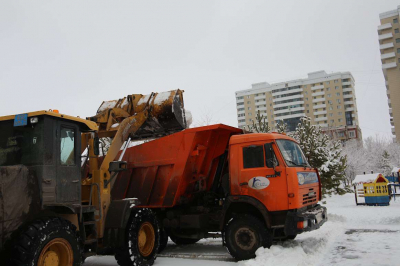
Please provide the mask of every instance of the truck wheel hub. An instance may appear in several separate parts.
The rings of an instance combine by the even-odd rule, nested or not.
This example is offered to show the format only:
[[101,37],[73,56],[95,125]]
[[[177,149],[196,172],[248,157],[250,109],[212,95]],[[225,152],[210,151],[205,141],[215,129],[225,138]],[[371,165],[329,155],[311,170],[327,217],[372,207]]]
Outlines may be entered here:
[[150,255],[152,252],[154,248],[155,242],[155,234],[153,226],[148,222],[144,222],[141,226],[139,230],[138,239],[139,252],[140,252],[142,256],[146,257]]
[[50,241],[42,250],[39,257],[37,266],[72,266],[73,260],[73,254],[71,246],[68,241],[62,238],[57,238]]
[[241,228],[235,232],[235,239],[237,244],[241,249],[246,250],[250,250],[255,246],[256,242],[256,236],[254,232],[248,228]]

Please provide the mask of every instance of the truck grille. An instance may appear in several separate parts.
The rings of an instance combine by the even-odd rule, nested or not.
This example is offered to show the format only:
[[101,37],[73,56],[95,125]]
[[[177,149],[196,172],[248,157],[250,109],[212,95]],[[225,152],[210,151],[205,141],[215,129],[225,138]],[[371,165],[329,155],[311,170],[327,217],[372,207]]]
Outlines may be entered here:
[[313,190],[315,189],[310,189],[309,193],[303,194],[303,205],[307,205],[311,203],[316,203],[317,201],[317,193]]

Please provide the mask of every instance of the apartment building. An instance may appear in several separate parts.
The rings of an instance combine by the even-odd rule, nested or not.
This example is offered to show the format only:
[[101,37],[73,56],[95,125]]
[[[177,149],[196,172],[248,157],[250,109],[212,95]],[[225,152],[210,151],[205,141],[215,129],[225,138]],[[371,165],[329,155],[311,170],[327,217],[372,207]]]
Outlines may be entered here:
[[354,79],[350,72],[340,72],[328,74],[324,71],[320,71],[307,74],[309,78],[293,80],[272,84],[265,82],[253,84],[251,88],[246,90],[236,91],[236,98],[238,126],[245,129],[255,121],[258,111],[267,119],[272,131],[276,131],[277,123],[282,121],[288,125],[288,131],[294,131],[299,122],[301,117],[306,116],[310,117],[313,124],[319,125],[336,139],[362,139],[361,132],[359,127],[355,93],[354,88]]
[[399,21],[400,5],[397,9],[379,14],[381,25],[378,26],[378,36],[380,47],[382,65],[382,69],[386,83],[386,93],[388,98],[388,102],[390,118],[390,122],[392,126],[392,133],[397,141],[400,141],[400,70],[399,66],[400,60],[400,26]]

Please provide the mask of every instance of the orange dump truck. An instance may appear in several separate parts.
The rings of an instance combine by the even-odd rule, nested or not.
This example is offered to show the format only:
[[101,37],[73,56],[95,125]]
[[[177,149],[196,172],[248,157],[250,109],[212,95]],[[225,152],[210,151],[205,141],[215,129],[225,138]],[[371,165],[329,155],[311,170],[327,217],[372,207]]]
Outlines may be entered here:
[[257,249],[262,246],[270,247],[274,240],[294,239],[297,234],[317,229],[327,220],[326,208],[318,205],[321,195],[321,183],[317,171],[309,166],[299,145],[291,138],[283,134],[267,133],[243,134],[241,129],[219,124],[189,129],[136,146],[127,149],[123,159],[127,164],[127,170],[120,173],[113,184],[112,199],[117,201],[127,199],[137,198],[137,207],[150,209],[157,214],[161,233],[159,238],[160,250],[164,248],[169,237],[177,244],[192,244],[203,238],[222,236],[223,242],[233,257],[238,260],[253,258]]

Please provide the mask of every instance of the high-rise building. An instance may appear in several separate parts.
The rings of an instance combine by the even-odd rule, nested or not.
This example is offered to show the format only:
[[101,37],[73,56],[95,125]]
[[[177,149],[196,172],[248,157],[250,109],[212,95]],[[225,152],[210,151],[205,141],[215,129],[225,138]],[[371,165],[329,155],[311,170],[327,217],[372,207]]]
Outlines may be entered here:
[[397,140],[400,141],[400,70],[399,66],[400,60],[400,26],[399,21],[400,5],[397,9],[379,14],[381,23],[378,27],[378,35],[380,46],[382,69],[386,83],[386,91],[388,99],[390,122],[392,126],[392,133]]
[[294,131],[299,122],[301,117],[306,116],[310,117],[313,124],[321,126],[323,130],[330,134],[332,138],[345,140],[350,139],[362,139],[360,127],[359,126],[355,93],[354,88],[354,79],[350,72],[340,72],[328,74],[324,71],[320,71],[307,74],[309,78],[293,80],[272,84],[265,82],[253,84],[251,88],[246,90],[237,91],[236,96],[238,127],[246,129],[248,125],[252,125],[256,118],[258,111],[266,118],[272,131],[276,131],[277,123],[282,121],[288,125],[288,131]]

